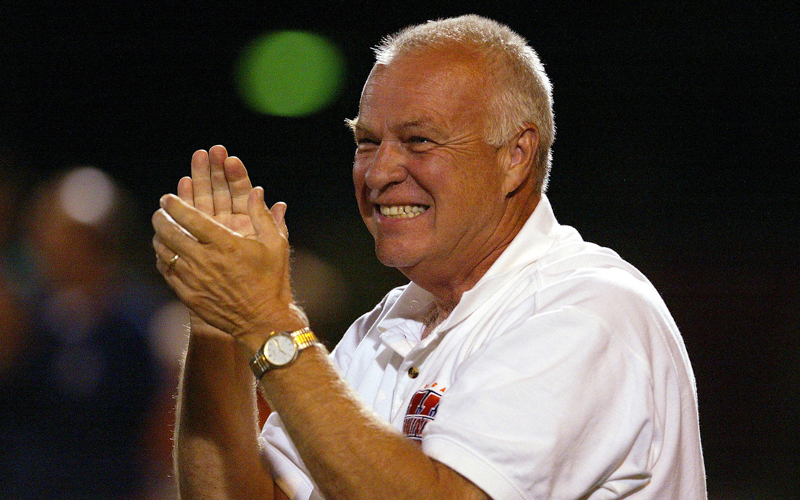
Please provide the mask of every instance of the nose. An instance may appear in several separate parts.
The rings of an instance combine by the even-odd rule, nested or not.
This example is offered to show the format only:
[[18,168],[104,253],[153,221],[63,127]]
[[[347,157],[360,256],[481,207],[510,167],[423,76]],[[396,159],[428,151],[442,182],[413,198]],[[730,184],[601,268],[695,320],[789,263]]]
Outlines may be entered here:
[[404,152],[398,141],[382,141],[372,161],[368,166],[365,173],[365,182],[368,188],[372,190],[382,190],[394,184],[402,183],[408,174],[406,167],[406,160]]

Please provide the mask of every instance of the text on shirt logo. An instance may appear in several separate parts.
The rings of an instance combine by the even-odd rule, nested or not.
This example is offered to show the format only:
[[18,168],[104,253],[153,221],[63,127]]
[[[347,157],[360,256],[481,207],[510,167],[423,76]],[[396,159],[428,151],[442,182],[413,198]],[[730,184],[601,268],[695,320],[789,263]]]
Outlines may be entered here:
[[403,432],[409,438],[416,441],[421,441],[423,431],[425,426],[434,419],[437,412],[440,400],[446,388],[436,389],[437,382],[416,392],[410,401],[404,421]]

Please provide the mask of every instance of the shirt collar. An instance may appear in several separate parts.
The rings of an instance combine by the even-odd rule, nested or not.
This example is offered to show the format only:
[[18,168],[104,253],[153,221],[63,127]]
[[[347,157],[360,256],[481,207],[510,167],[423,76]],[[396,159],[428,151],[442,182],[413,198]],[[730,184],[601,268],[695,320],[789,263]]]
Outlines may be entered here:
[[[458,305],[436,330],[442,332],[448,330],[470,315],[483,303],[507,283],[509,278],[518,272],[522,268],[538,260],[548,253],[557,242],[567,237],[580,237],[573,228],[559,225],[546,195],[542,194],[537,206],[520,231],[486,273],[473,288],[464,293]],[[383,342],[403,356],[419,343],[425,314],[429,312],[434,296],[411,281],[405,288],[397,299],[376,326]]]
[[412,282],[405,287],[386,313],[376,325],[377,331],[382,341],[399,354],[404,357],[420,342],[424,319],[433,302],[433,295]]

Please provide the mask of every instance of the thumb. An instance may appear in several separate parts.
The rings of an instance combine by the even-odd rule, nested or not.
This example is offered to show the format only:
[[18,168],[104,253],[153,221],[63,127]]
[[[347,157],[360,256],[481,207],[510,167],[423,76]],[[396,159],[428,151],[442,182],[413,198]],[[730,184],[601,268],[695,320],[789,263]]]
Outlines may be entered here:
[[283,202],[276,202],[269,211],[271,212],[278,229],[285,238],[288,238],[288,230],[287,226],[285,222],[285,214],[287,210],[287,205]]
[[259,239],[279,232],[279,226],[277,225],[272,213],[268,210],[264,201],[264,190],[260,187],[255,187],[250,191],[247,202],[248,214]]

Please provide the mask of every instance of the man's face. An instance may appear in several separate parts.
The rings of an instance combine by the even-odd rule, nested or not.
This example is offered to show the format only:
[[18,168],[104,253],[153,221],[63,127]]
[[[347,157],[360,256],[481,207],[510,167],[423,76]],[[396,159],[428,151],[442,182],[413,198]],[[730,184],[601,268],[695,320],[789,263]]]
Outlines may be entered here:
[[485,93],[480,90],[485,81],[478,64],[469,56],[450,49],[425,52],[396,59],[388,66],[376,66],[365,85],[355,132],[357,145],[353,173],[356,195],[362,218],[375,239],[377,257],[383,264],[399,269],[415,282],[421,275],[426,280],[456,280],[467,275],[502,243],[503,235],[497,231],[506,206],[500,150],[487,144],[484,138]]

